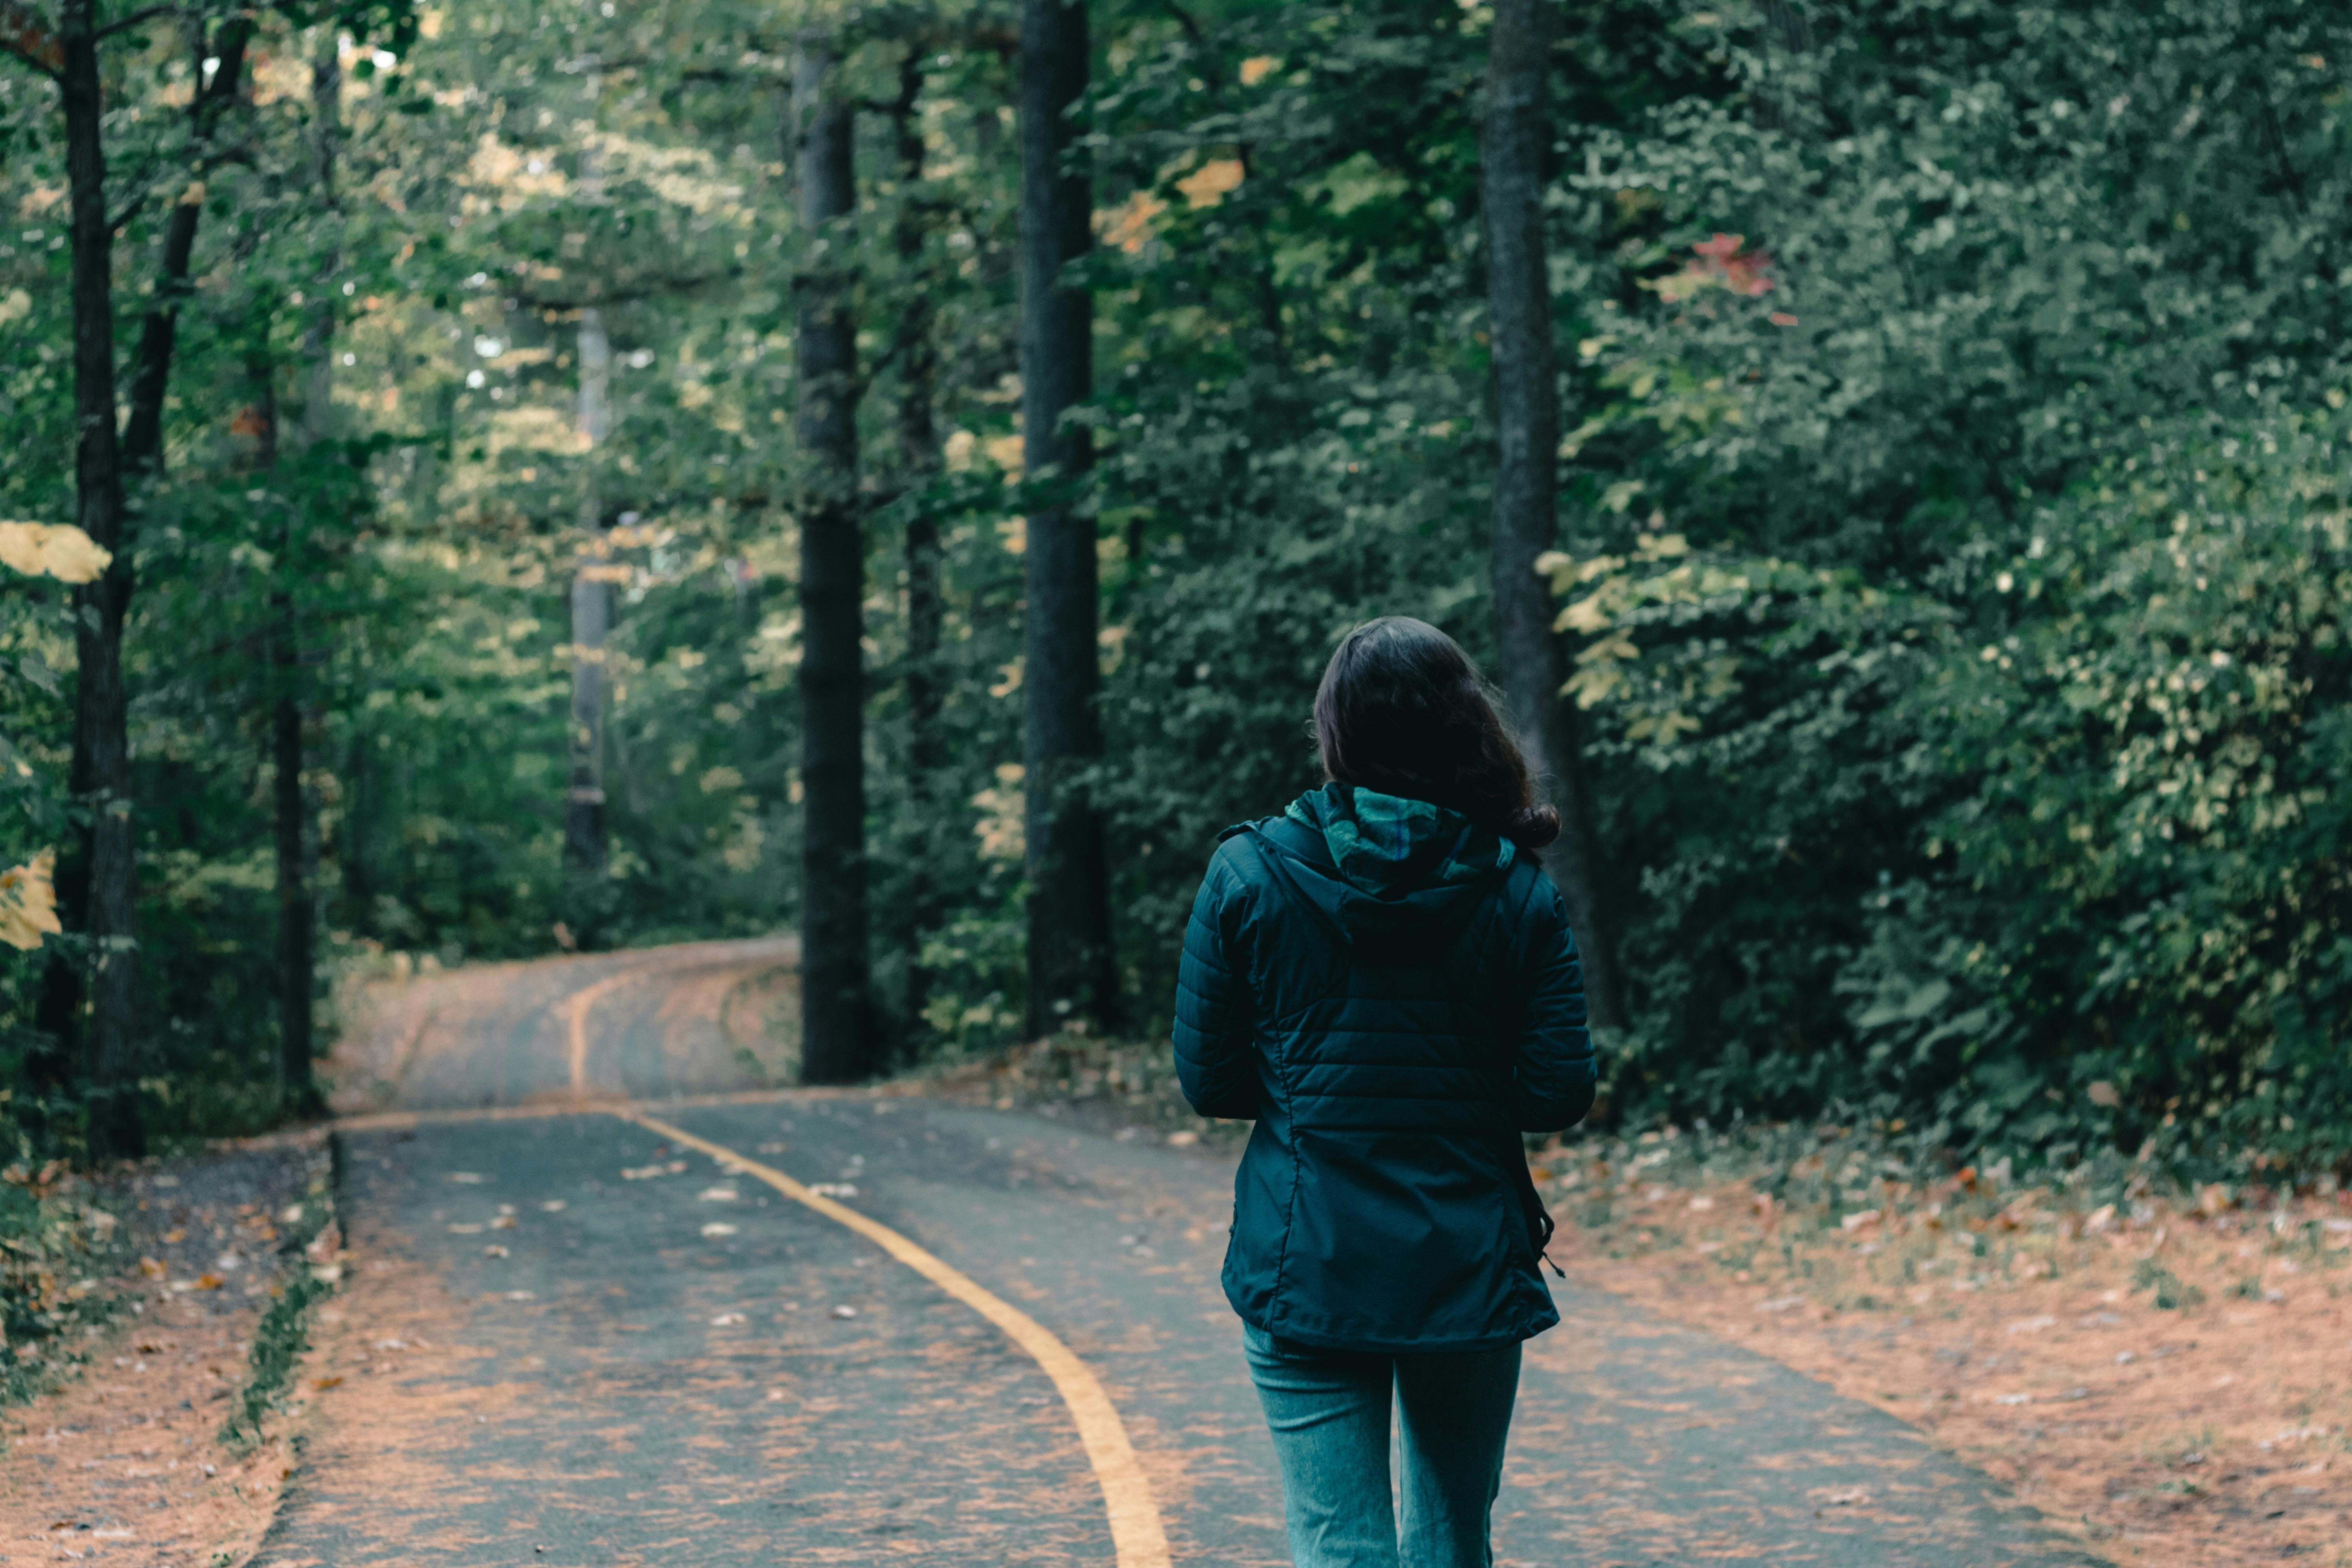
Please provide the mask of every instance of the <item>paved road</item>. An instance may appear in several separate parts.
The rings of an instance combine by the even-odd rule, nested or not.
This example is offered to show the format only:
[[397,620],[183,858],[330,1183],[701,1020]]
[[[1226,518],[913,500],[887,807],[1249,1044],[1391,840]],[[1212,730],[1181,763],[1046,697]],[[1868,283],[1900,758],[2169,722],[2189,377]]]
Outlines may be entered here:
[[[1116,1555],[1101,1483],[1072,1406],[1039,1361],[935,1279],[960,1277],[1074,1354],[1109,1396],[1177,1564],[1286,1563],[1274,1464],[1216,1280],[1232,1157],[1121,1141],[1042,1118],[872,1092],[712,1095],[708,1058],[677,1049],[680,1016],[712,1007],[705,947],[670,981],[653,959],[578,1007],[617,960],[527,972],[436,1016],[446,1036],[415,1092],[427,1105],[532,1098],[515,1110],[354,1121],[345,1134],[345,1212],[357,1268],[325,1331],[333,1363],[286,1512],[257,1561],[266,1564],[1099,1564],[1150,1568],[1133,1551]],[[2055,1544],[1976,1473],[1932,1453],[1902,1424],[1719,1340],[1647,1321],[1616,1298],[1554,1282],[1565,1322],[1531,1344],[1498,1519],[1498,1562],[1594,1568],[1735,1561],[1882,1568],[2048,1568],[2093,1561]],[[664,1062],[687,1061],[701,1098],[646,1107],[662,1123],[738,1155],[725,1163],[612,1109],[550,1102],[551,1084],[646,1097],[676,1090]],[[840,1220],[866,1215],[943,1271],[929,1279]],[[747,1166],[837,1194],[801,1202]]]

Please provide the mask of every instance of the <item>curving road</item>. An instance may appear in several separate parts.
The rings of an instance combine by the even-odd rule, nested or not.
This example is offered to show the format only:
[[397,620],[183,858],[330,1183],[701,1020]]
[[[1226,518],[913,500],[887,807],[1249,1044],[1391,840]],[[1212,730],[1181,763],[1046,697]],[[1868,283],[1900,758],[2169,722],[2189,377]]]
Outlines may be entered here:
[[[1217,1282],[1233,1156],[1124,1142],[1036,1115],[992,1112],[887,1092],[763,1091],[719,1019],[732,988],[791,959],[790,944],[713,944],[468,973],[394,1023],[365,1093],[386,1109],[342,1124],[352,1284],[329,1308],[311,1436],[261,1564],[1101,1564],[1286,1563],[1273,1460]],[[1499,1512],[1497,1562],[1595,1568],[1738,1562],[1899,1568],[2044,1568],[2090,1563],[1898,1422],[1724,1342],[1645,1320],[1616,1298],[1554,1282],[1565,1322],[1531,1344]]]

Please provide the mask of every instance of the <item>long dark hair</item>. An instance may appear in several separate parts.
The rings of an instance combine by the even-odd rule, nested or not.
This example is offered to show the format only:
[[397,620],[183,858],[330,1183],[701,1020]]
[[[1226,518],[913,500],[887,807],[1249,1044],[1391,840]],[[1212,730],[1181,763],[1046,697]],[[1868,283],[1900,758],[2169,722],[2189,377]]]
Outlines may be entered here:
[[1527,762],[1497,712],[1475,666],[1454,641],[1433,626],[1408,616],[1384,616],[1358,626],[1343,637],[1326,668],[1314,705],[1315,730],[1325,773],[1334,782],[1452,808],[1531,852],[1555,840],[1561,822],[1554,807],[1538,803]]

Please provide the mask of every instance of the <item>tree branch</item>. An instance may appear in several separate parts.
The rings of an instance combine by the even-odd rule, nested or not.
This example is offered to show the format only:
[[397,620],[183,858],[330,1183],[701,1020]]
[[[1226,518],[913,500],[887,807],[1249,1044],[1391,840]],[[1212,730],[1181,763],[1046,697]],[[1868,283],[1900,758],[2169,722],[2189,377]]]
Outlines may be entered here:
[[1161,7],[1176,20],[1190,41],[1197,48],[1206,48],[1206,42],[1203,31],[1198,21],[1181,5],[1174,0],[1162,0]]
[[0,0],[0,51],[7,52],[55,79],[63,69],[63,47],[58,35],[33,7],[8,0]]
[[93,37],[102,39],[163,16],[187,16],[194,14],[184,7],[174,5],[158,5],[146,7],[97,29]]

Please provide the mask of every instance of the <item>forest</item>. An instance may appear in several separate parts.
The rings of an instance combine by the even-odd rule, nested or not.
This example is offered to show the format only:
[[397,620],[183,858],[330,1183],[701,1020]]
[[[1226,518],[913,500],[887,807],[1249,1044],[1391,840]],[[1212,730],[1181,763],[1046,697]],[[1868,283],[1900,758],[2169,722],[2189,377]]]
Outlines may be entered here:
[[2351,11],[2292,0],[766,0],[0,1],[0,1161],[95,1161],[311,1118],[344,978],[710,937],[802,934],[802,1077],[840,1083],[1065,1032],[1164,1042],[1181,923],[1217,834],[1318,782],[1308,709],[1336,637],[1376,614],[1416,615],[1454,634],[1493,678],[1570,827],[1549,861],[1575,918],[1601,1059],[1604,1128],[1831,1118],[1963,1156],[2064,1163],[2120,1149],[2193,1170],[2341,1171],[2352,1151],[2352,657]]

